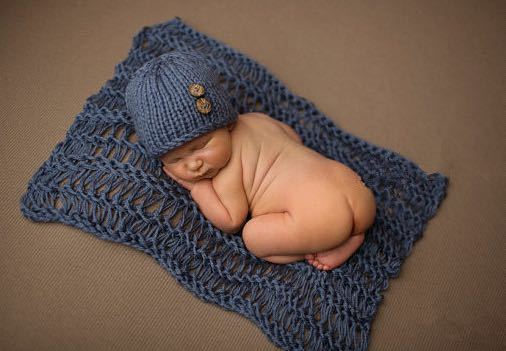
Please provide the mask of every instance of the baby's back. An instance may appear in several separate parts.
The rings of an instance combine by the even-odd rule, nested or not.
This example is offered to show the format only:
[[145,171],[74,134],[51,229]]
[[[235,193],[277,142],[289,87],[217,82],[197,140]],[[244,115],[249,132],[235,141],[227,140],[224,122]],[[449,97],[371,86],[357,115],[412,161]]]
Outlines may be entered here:
[[[251,216],[255,217],[267,213],[287,211],[314,225],[316,218],[326,218],[333,217],[326,211],[335,211],[349,205],[354,213],[354,232],[369,226],[374,216],[374,198],[371,191],[365,187],[360,178],[355,172],[343,164],[325,157],[317,152],[303,145],[285,125],[262,113],[253,112],[240,115],[234,128],[231,133],[233,154],[229,163],[222,172],[236,175],[241,174]],[[321,225],[334,225],[332,222]]]
[[298,143],[290,137],[276,120],[261,113],[248,113],[240,116],[235,127],[232,132],[232,143],[234,151],[240,150],[243,184],[252,215],[256,216],[279,208],[280,202],[274,200],[272,192],[274,187],[279,187],[280,177],[284,172],[290,172],[285,160],[287,149],[293,148]]

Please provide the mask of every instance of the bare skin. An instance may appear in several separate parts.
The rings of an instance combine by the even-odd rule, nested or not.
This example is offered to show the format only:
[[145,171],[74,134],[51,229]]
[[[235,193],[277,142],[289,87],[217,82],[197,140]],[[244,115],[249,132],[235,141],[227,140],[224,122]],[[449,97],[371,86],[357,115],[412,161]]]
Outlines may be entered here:
[[[253,112],[239,116],[235,123],[199,137],[161,156],[164,172],[188,190],[204,215],[217,227],[226,233],[237,233],[242,229],[243,240],[249,251],[256,256],[272,263],[288,263],[304,259],[318,269],[330,270],[344,263],[362,244],[365,232],[373,223],[377,211],[373,194],[355,172],[340,162],[330,159],[303,145],[300,138],[292,128],[262,113]],[[246,221],[249,212],[251,219]]]

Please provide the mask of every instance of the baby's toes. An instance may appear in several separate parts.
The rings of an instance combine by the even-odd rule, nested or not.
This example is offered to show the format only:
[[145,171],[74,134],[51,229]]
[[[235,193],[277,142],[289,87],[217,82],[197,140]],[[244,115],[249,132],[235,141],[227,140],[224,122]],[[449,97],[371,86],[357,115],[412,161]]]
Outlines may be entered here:
[[304,256],[308,262],[309,264],[314,265],[315,261],[315,255],[310,253],[311,254],[305,254]]

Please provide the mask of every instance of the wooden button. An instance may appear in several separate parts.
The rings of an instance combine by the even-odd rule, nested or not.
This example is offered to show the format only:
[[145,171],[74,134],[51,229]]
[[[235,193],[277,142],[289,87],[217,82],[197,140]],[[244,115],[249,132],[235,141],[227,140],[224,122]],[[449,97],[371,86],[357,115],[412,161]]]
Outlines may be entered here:
[[188,86],[188,89],[191,95],[195,97],[200,97],[205,94],[205,90],[203,86],[197,83],[193,83]]
[[204,98],[199,98],[198,100],[197,98],[196,105],[197,109],[200,113],[207,114],[211,111],[211,103],[208,99]]

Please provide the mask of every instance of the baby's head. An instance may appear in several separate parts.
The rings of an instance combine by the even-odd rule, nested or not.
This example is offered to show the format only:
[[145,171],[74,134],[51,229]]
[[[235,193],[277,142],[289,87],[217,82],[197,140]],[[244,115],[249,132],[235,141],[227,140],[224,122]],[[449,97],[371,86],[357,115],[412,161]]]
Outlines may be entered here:
[[189,181],[199,180],[205,178],[212,178],[227,164],[231,156],[232,148],[230,134],[233,124],[231,124],[226,127],[221,128],[204,134],[182,145],[163,154],[160,158],[163,164],[163,169],[167,175],[177,177]]
[[126,87],[125,96],[126,107],[133,121],[139,141],[150,157],[159,158],[164,165],[164,170],[171,176],[171,172],[181,178],[189,180],[211,175],[224,166],[230,157],[231,149],[229,130],[238,117],[238,113],[231,104],[228,95],[220,86],[216,69],[210,66],[210,61],[204,56],[196,52],[183,50],[176,50],[157,57],[149,61],[136,71]]

